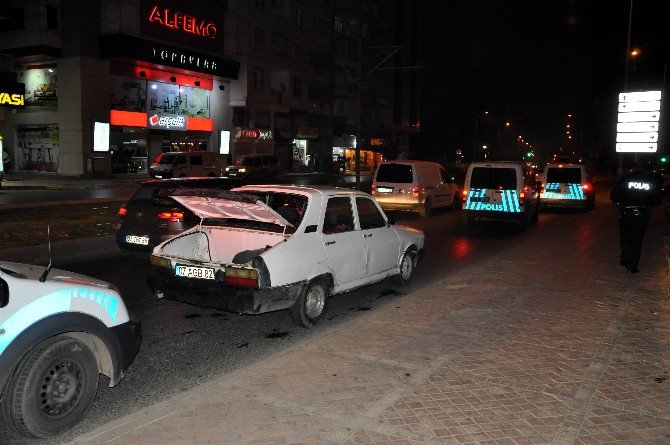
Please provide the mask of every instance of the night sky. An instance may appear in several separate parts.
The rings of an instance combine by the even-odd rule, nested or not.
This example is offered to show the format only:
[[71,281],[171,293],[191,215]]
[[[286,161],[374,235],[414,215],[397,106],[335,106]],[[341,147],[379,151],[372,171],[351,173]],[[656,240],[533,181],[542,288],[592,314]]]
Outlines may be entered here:
[[[512,122],[511,131],[552,152],[565,141],[564,127],[568,113],[572,113],[581,138],[580,145],[584,150],[600,151],[607,156],[614,151],[614,121],[618,91],[623,91],[629,0],[594,1],[560,0],[451,0],[440,2],[421,1],[420,27],[423,69],[422,102],[422,154],[435,157],[452,156],[455,149],[472,150],[474,143],[475,117],[487,110],[503,126],[506,119]],[[631,89],[661,89],[664,60],[667,54],[667,26],[662,26],[658,4],[649,0],[635,0],[632,46],[642,49],[637,65],[629,70]]]

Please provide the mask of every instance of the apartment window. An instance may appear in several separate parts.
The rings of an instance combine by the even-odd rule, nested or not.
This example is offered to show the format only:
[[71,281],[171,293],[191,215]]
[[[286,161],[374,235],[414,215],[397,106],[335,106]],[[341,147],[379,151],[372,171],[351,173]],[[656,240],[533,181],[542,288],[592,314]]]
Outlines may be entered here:
[[46,5],[46,19],[47,29],[55,30],[59,30],[58,9],[55,5]]
[[369,29],[367,24],[362,24],[361,30],[361,34],[363,39],[367,39],[369,34]]
[[282,57],[286,56],[288,47],[288,41],[285,36],[278,33],[272,33],[271,38],[271,47],[274,53]]
[[343,22],[341,17],[336,16],[334,20],[334,28],[336,32],[341,33],[343,32]]
[[302,84],[301,79],[297,78],[294,78],[293,81],[293,89],[292,87],[294,97],[302,97]]
[[345,73],[341,70],[337,69],[334,74],[334,82],[336,86],[340,86],[340,87],[345,85]]
[[335,99],[334,102],[334,114],[337,115],[344,115],[346,110],[346,106],[345,101],[344,99]]
[[259,90],[263,90],[264,86],[264,73],[263,69],[254,67],[252,73],[252,83],[254,87],[254,89]]
[[13,8],[7,8],[0,10],[0,32],[6,32],[17,31],[25,29],[24,14],[24,7],[15,7]]
[[294,24],[299,27],[302,26],[302,8],[298,7],[296,7],[294,11]]
[[265,33],[263,29],[258,27],[255,27],[253,33],[253,47],[260,50],[263,49],[264,45],[265,37]]

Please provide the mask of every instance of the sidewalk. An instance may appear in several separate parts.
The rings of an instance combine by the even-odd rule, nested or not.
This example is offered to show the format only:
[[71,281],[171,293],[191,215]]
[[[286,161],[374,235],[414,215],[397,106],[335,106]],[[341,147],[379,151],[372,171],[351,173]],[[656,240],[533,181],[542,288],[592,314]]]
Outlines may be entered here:
[[150,179],[149,174],[125,174],[115,175],[111,178],[105,179],[95,179],[79,176],[70,176],[46,173],[22,172],[7,172],[7,175],[0,188],[0,190],[27,190],[31,189],[44,190],[72,190],[121,187],[131,184],[137,184],[142,181]]
[[670,279],[665,248],[670,247],[669,238],[660,239],[665,222],[657,211],[649,226],[640,275],[627,275],[618,264],[617,229],[610,211],[595,211],[583,217],[597,219],[603,230],[593,234],[591,225],[579,223],[528,239],[454,275],[445,270],[445,280],[433,285],[415,286],[410,294],[355,320],[261,361],[101,427],[78,438],[74,443],[145,444],[340,443],[365,444],[505,444],[670,443]]

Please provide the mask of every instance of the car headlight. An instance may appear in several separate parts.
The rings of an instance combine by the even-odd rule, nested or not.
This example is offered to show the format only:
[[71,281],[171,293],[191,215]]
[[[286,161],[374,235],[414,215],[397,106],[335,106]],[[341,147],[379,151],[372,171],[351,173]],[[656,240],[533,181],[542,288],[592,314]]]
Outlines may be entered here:
[[226,172],[230,171],[230,167],[226,167],[225,170]]
[[242,168],[240,169],[239,170],[240,173],[245,173],[246,171],[246,169],[244,168]]

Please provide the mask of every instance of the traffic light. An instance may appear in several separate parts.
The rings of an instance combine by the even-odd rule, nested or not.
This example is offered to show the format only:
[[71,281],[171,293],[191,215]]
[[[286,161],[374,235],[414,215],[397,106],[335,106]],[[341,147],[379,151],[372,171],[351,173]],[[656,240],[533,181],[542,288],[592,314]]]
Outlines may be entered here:
[[660,158],[660,162],[663,163],[667,163],[669,159],[667,156],[664,156]]

